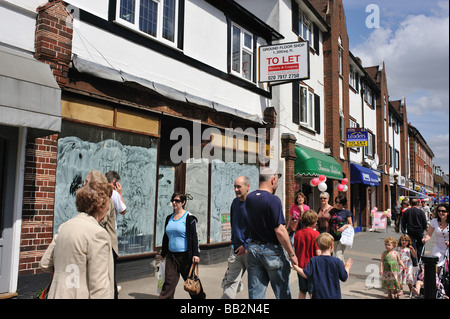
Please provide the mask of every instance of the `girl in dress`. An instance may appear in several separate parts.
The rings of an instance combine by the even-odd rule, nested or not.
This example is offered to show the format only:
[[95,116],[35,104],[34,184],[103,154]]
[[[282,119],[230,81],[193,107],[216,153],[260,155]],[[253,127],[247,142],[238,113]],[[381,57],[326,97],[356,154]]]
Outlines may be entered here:
[[[414,274],[412,262],[412,257],[417,258],[417,254],[415,250],[412,245],[412,241],[408,235],[404,234],[399,238],[397,250],[400,255],[400,259],[403,263],[405,267],[401,268],[400,274],[399,275],[399,279],[402,285],[408,285],[410,292],[410,296],[413,291],[414,278]],[[402,296],[403,292],[401,289],[398,294]]]
[[404,268],[406,268],[402,261],[398,252],[395,248],[397,243],[396,239],[392,237],[386,237],[384,241],[386,250],[382,253],[380,265],[380,274],[382,277],[382,288],[386,289],[388,294],[387,298],[390,299],[394,298],[398,300],[398,291],[401,290],[401,283],[399,279],[399,265]]

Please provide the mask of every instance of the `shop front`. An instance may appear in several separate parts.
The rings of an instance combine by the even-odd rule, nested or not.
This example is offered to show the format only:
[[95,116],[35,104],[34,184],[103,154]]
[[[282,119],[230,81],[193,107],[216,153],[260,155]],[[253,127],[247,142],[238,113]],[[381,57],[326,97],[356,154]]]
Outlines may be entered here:
[[[295,161],[295,181],[298,189],[302,191],[306,195],[310,208],[317,211],[321,208],[320,197],[320,193],[323,191],[327,191],[331,197],[333,196],[333,180],[340,180],[344,177],[340,166],[335,159],[321,152],[296,145],[295,150],[297,157]],[[326,178],[326,187],[321,186],[321,189],[312,185],[311,180],[315,177],[321,176],[323,174]],[[288,200],[294,202],[294,198]],[[330,197],[331,205],[333,198]]]
[[377,187],[380,185],[378,177],[376,173],[370,169],[350,162],[350,170],[351,174],[350,178],[351,190],[351,206],[350,208],[353,214],[353,220],[355,232],[359,232],[363,230],[363,228],[370,227],[369,223],[370,221],[368,212],[370,212],[372,208],[376,207]]

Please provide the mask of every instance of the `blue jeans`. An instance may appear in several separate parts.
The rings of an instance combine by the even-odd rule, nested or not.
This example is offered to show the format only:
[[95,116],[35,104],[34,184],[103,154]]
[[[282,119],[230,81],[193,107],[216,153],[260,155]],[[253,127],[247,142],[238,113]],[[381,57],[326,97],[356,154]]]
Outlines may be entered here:
[[250,243],[248,246],[247,258],[248,268],[248,291],[250,299],[264,299],[269,281],[270,281],[272,288],[277,299],[290,299],[291,297],[289,283],[289,276],[291,271],[289,262],[286,257],[283,249],[281,245],[269,244],[262,244]]

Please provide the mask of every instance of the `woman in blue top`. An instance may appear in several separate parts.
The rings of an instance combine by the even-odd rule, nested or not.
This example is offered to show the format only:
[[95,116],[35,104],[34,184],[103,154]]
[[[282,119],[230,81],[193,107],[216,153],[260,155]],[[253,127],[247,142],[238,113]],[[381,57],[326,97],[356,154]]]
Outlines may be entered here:
[[[186,199],[186,195],[177,192],[172,195],[171,201],[175,212],[166,218],[161,257],[166,259],[165,276],[165,281],[159,296],[160,299],[173,299],[178,282],[180,274],[184,280],[186,280],[190,270],[192,263],[199,263],[199,248],[197,232],[197,218],[185,210]],[[204,299],[206,295],[201,287],[201,292],[197,295],[189,295],[194,299]]]

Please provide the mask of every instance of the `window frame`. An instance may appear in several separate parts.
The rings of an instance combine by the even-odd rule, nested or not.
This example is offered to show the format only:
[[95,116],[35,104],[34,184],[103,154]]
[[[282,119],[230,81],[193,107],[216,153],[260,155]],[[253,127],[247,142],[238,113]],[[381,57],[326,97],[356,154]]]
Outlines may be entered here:
[[179,28],[178,28],[180,21],[179,12],[180,4],[180,0],[173,0],[175,5],[174,10],[173,35],[173,41],[165,37],[164,36],[164,28],[165,22],[164,11],[166,2],[171,0],[147,0],[158,4],[157,16],[156,29],[156,34],[154,35],[151,34],[142,30],[140,25],[141,11],[141,1],[145,0],[134,0],[134,21],[132,22],[128,21],[121,16],[121,4],[123,0],[116,0],[116,5],[115,22],[142,35],[161,42],[172,47],[177,47],[179,38]]
[[[310,91],[308,87],[303,85],[299,85],[299,102],[298,106],[299,108],[299,113],[300,125],[315,130],[314,119],[314,114],[315,100],[314,93]],[[302,98],[305,93],[302,92],[306,92],[306,96]],[[306,105],[303,103],[306,102]]]
[[368,145],[369,146],[365,147],[365,154],[370,157],[375,157],[376,151],[376,135],[368,131]]
[[[230,42],[231,43],[230,50],[230,73],[239,77],[247,81],[254,83],[255,77],[254,67],[255,65],[255,41],[256,43],[255,35],[251,32],[247,30],[237,23],[231,21]],[[234,38],[234,32],[235,28],[239,29],[240,33],[239,52],[239,71],[234,70],[234,45],[235,47]],[[249,69],[250,78],[247,78],[244,73],[243,63],[243,59],[244,53],[249,55],[251,58],[251,65]],[[251,42],[249,47],[245,45],[246,35],[250,38]]]

